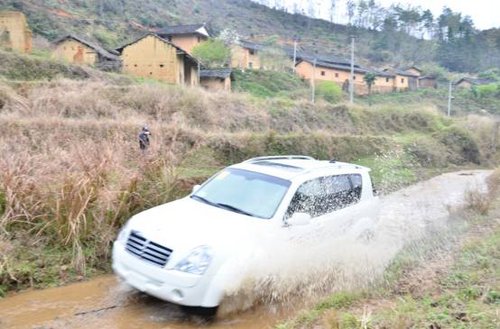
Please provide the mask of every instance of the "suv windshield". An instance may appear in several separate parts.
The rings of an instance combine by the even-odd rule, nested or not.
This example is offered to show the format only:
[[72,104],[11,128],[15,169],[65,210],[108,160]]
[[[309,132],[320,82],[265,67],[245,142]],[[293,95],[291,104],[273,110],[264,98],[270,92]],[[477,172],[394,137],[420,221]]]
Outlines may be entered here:
[[190,198],[221,208],[247,215],[267,219],[273,216],[290,185],[290,181],[259,173],[240,169],[227,168],[215,176],[194,193]]

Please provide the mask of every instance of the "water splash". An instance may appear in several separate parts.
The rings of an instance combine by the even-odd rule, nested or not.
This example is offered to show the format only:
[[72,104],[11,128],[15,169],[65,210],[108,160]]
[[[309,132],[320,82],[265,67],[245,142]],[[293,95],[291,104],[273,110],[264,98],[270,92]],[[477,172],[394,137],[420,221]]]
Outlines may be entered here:
[[292,238],[286,238],[284,234],[273,239],[262,239],[260,246],[246,255],[241,255],[241,261],[235,264],[231,278],[226,287],[226,294],[218,312],[223,315],[247,309],[257,304],[273,305],[287,303],[291,300],[316,300],[335,291],[362,288],[381,278],[386,268],[402,248],[411,243],[417,243],[433,232],[443,232],[447,230],[447,222],[450,207],[455,207],[463,203],[466,191],[475,190],[484,191],[487,172],[477,171],[472,174],[468,173],[446,174],[404,189],[381,198],[380,211],[365,217],[347,221],[343,226],[321,224],[317,229],[304,229]]

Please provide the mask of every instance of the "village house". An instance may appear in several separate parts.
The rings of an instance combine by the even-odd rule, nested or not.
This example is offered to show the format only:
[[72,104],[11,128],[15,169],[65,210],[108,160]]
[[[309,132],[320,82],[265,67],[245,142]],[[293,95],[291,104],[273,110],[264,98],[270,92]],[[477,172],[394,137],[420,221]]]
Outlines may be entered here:
[[123,72],[134,76],[154,79],[173,84],[183,84],[191,86],[198,85],[198,67],[199,63],[185,51],[171,42],[155,34],[150,33],[136,40],[117,49],[121,56],[123,64]]
[[200,85],[208,90],[214,91],[223,90],[227,91],[231,91],[232,71],[230,68],[221,68],[219,69],[212,69],[200,70]]
[[67,35],[55,41],[55,48],[53,52],[53,57],[72,63],[91,65],[106,71],[119,71],[121,68],[121,61],[117,53],[106,50],[98,45],[87,41],[79,37],[72,35]]
[[401,71],[403,71],[410,74],[414,76],[421,77],[423,72],[421,69],[415,66],[410,66],[405,68]]
[[[317,83],[320,81],[331,81],[336,83],[341,86],[344,91],[349,90],[349,84],[351,71],[350,66],[341,63],[329,62],[321,60],[316,62],[309,57],[304,57],[299,59],[296,65],[296,73],[303,79],[312,83],[313,79]],[[357,65],[355,65],[353,78],[354,86],[354,92],[357,94],[361,94],[366,93],[363,78],[367,71],[361,68]]]
[[0,11],[0,47],[11,50],[14,50],[23,53],[31,53],[32,49],[32,32],[29,27],[25,16],[22,12],[12,11]]
[[394,91],[403,91],[414,90],[418,89],[418,82],[419,74],[411,70],[407,71],[395,68],[386,68],[382,71],[384,72],[393,76],[394,76],[394,83],[393,87]]
[[193,25],[185,25],[169,26],[156,31],[156,35],[170,42],[176,46],[180,48],[186,52],[191,55],[193,48],[202,42],[207,40],[210,36],[210,35],[204,24],[197,24]]
[[231,48],[231,67],[241,69],[261,69],[261,62],[259,54],[264,48],[264,46],[259,44],[244,40],[240,40],[237,44],[234,44]]
[[437,78],[434,76],[430,75],[428,76],[420,76],[418,79],[418,88],[436,88],[438,87],[437,82]]
[[459,80],[455,83],[455,87],[458,88],[466,89],[470,89],[474,86],[484,85],[489,84],[497,82],[496,81],[492,79],[488,79],[474,78],[464,77]]

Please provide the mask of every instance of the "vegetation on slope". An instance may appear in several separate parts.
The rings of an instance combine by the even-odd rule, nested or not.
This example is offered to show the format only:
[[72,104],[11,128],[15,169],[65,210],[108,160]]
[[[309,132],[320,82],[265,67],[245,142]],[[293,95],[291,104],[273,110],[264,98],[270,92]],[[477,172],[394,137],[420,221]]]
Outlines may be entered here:
[[[41,1],[29,0],[6,0],[0,5],[0,9],[16,9],[26,13],[34,32],[51,40],[69,33],[74,33],[98,42],[109,48],[115,48],[148,31],[171,25],[205,22],[215,34],[229,27],[247,39],[251,35],[266,38],[274,34],[290,45],[294,36],[300,37],[300,46],[309,53],[334,53],[348,58],[351,34],[358,35],[356,55],[361,63],[390,63],[400,65],[433,62],[441,64],[451,70],[466,72],[478,72],[499,66],[500,55],[498,51],[499,29],[476,31],[469,17],[445,9],[440,17],[434,17],[417,8],[398,6],[383,12],[376,2],[352,2],[354,6],[351,26],[340,25],[304,16],[271,9],[248,0],[201,1],[197,0],[144,0],[139,3],[133,0],[66,1],[48,0]],[[417,35],[418,30],[419,37],[423,31],[434,40],[413,37],[408,34]]]

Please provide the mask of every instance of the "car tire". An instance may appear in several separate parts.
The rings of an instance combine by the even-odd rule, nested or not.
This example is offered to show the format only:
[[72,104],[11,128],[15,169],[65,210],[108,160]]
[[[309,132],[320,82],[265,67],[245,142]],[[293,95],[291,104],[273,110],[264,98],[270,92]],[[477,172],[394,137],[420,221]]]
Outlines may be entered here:
[[218,307],[210,307],[188,306],[182,306],[182,310],[187,314],[196,316],[204,318],[207,321],[213,321],[215,318],[217,313]]

